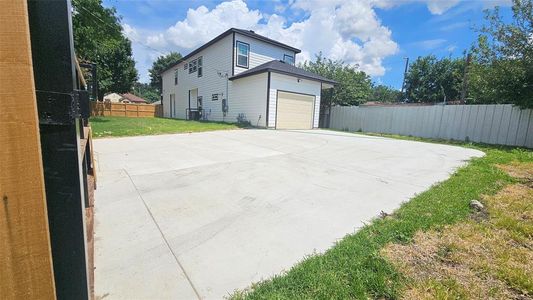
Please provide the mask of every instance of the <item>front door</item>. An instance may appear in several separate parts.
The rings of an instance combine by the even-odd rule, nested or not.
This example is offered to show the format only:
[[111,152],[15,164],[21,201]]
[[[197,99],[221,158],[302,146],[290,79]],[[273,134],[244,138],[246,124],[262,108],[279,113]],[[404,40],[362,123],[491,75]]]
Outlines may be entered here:
[[176,116],[176,107],[175,98],[175,94],[170,94],[170,116],[171,118],[175,118]]
[[191,89],[189,92],[189,109],[192,110],[197,110],[198,108],[198,104],[197,100],[198,96],[198,89]]

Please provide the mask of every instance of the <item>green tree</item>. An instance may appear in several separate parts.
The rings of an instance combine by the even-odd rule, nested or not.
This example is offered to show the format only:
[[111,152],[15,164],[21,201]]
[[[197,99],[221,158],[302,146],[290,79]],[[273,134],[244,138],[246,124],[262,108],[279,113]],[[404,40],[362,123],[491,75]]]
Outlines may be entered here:
[[372,86],[372,92],[369,98],[369,101],[381,102],[386,103],[392,103],[397,102],[401,100],[402,94],[399,90],[394,89],[394,88],[383,85]]
[[315,56],[315,61],[307,61],[299,65],[299,67],[327,78],[337,81],[337,84],[331,92],[327,92],[322,95],[321,100],[322,106],[339,105],[358,105],[367,101],[371,93],[372,85],[370,77],[364,72],[359,70],[355,67],[347,64],[340,60],[333,60],[324,58],[321,52]]
[[73,19],[74,43],[76,54],[81,61],[89,61],[97,64],[99,90],[99,96],[102,97],[105,93],[112,92],[122,93],[130,91],[137,79],[138,75],[132,55],[131,41],[124,36],[120,22],[120,18],[117,14],[114,8],[104,8],[101,0],[76,0],[72,2],[74,8]]
[[473,103],[513,103],[525,108],[533,108],[533,2],[529,0],[513,0],[512,12],[513,16],[511,23],[505,23],[497,7],[492,10],[485,11],[485,18],[488,23],[481,28],[477,44],[473,50],[473,62],[470,69],[469,84],[469,97]]
[[134,86],[133,89],[133,94],[142,98],[146,100],[151,103],[155,102],[160,100],[160,94],[158,90],[153,87],[149,84],[137,82]]
[[149,70],[150,80],[150,85],[161,93],[162,85],[160,73],[168,67],[178,62],[182,57],[181,53],[175,52],[171,52],[166,55],[160,56],[153,62],[152,66]]
[[462,80],[464,72],[464,61],[461,59],[446,58],[438,59],[433,55],[419,57],[411,64],[406,75],[406,93],[407,97],[410,102],[431,102],[435,103],[440,102],[460,99],[460,95],[462,87]]

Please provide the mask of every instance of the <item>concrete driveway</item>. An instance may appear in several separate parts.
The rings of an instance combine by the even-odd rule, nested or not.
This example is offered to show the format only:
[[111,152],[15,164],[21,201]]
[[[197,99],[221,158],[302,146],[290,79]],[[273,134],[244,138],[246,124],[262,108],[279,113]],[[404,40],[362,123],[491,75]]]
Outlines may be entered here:
[[307,255],[326,250],[345,235],[353,232],[382,211],[390,212],[415,195],[427,189],[434,183],[444,180],[456,169],[472,157],[484,155],[479,151],[452,146],[405,141],[320,130],[306,131],[237,130],[199,133],[94,140],[98,163],[98,186],[95,205],[95,288],[97,296],[112,299],[220,299],[234,291],[288,269]]

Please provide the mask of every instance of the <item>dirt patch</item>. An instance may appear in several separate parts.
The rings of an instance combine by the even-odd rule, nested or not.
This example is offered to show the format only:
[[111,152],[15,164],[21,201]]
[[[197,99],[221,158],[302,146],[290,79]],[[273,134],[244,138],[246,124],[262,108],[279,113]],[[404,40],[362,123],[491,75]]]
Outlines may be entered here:
[[523,163],[515,162],[510,164],[504,165],[497,165],[497,167],[509,174],[509,175],[518,179],[531,187],[533,180],[533,163],[529,162],[530,163]]
[[533,299],[533,189],[530,182],[533,177],[533,164],[514,164],[507,166],[498,166],[503,170],[520,179],[520,183],[508,186],[495,195],[482,197],[481,202],[486,206],[488,217],[471,219],[467,221],[446,227],[438,231],[419,232],[415,235],[413,243],[406,245],[390,244],[382,250],[382,254],[392,263],[410,280],[401,297],[407,299],[447,299],[451,298],[474,299]]

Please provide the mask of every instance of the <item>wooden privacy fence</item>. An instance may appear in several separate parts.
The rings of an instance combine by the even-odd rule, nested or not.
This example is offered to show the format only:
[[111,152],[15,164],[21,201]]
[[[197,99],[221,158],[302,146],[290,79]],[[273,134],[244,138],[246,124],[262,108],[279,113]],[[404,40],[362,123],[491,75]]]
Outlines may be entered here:
[[91,102],[91,116],[113,116],[136,117],[158,117],[162,116],[162,108],[160,104],[155,105],[151,104],[144,104],[122,103],[118,103],[104,102],[98,101],[96,102]]
[[441,106],[443,105],[408,107],[360,107],[356,106],[348,107],[337,106],[332,108],[330,128],[344,130],[407,135],[426,138],[448,139],[504,145],[519,146],[533,148],[533,109],[522,109],[509,104],[504,105],[457,105]]

